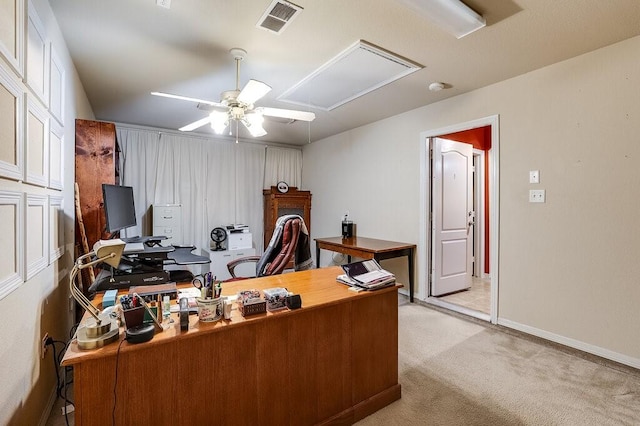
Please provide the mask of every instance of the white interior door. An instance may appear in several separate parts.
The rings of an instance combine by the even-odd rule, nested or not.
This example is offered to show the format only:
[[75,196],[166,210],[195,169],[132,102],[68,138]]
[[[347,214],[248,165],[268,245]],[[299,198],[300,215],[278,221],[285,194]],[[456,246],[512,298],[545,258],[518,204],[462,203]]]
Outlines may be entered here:
[[473,197],[473,150],[472,145],[440,138],[433,138],[431,143],[432,151],[432,216],[431,227],[432,231],[431,296],[438,296],[472,287],[473,233],[471,228],[474,222]]

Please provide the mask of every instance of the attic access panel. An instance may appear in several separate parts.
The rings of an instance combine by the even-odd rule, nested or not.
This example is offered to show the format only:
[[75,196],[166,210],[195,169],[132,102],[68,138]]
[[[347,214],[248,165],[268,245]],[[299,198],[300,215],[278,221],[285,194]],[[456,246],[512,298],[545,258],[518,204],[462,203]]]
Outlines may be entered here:
[[364,41],[360,40],[323,65],[318,69],[281,95],[277,99],[284,102],[330,111],[350,101],[423,68],[424,67]]

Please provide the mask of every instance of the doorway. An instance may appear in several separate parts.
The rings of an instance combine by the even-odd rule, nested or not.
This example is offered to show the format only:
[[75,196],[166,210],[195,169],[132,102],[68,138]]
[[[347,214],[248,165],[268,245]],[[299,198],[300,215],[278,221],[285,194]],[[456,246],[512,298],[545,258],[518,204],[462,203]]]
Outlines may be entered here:
[[[490,280],[490,271],[486,260],[485,250],[488,242],[484,235],[488,226],[486,221],[488,217],[484,201],[488,196],[484,176],[486,162],[485,149],[472,148],[472,144],[460,142],[451,142],[466,149],[470,168],[469,191],[462,187],[458,198],[465,197],[466,204],[470,206],[466,211],[459,212],[460,220],[465,222],[460,224],[467,227],[462,231],[466,239],[468,258],[463,273],[458,273],[458,280],[462,281],[458,287],[449,286],[448,290],[442,291],[438,278],[438,267],[433,268],[430,295],[442,301],[488,315],[491,313]],[[471,129],[467,134],[479,133],[481,138],[486,128]],[[444,138],[463,140],[465,135],[445,135]],[[434,249],[431,256],[438,262],[441,250]],[[432,210],[437,207],[441,211],[441,206],[432,201]],[[436,160],[432,154],[432,176],[435,169],[433,165]],[[432,143],[442,140],[436,137]],[[434,189],[432,199],[437,198]],[[437,186],[432,178],[432,187]],[[449,195],[445,199],[457,198]],[[438,240],[436,231],[434,240]],[[455,212],[448,212],[453,217]]]
[[[498,308],[498,182],[499,163],[498,116],[491,116],[486,118],[421,133],[420,138],[421,153],[420,242],[418,249],[418,265],[420,269],[418,298],[428,303],[488,321],[497,324]],[[436,154],[431,154],[431,148],[439,139],[442,145],[442,138],[457,142],[444,142],[452,149],[447,160],[438,144]],[[446,191],[461,187],[465,195],[447,196],[443,199],[443,185]],[[452,213],[451,208],[456,208],[457,220],[451,220]],[[465,166],[473,176],[466,181]],[[449,281],[456,282],[458,287],[441,284]],[[444,166],[449,176],[444,173],[442,160],[449,163]],[[462,176],[465,180],[465,185],[459,184]],[[452,206],[446,206],[447,200]]]

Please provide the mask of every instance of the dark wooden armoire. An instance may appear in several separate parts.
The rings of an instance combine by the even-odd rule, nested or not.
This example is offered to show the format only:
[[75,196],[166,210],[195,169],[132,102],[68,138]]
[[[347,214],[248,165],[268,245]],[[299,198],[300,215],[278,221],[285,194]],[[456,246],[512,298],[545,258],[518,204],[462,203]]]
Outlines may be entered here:
[[276,221],[280,216],[288,214],[296,214],[301,216],[304,220],[307,228],[310,232],[311,192],[298,190],[296,187],[290,187],[287,192],[280,192],[277,187],[273,186],[269,189],[263,189],[264,205],[264,247],[266,248],[270,240],[274,230]]

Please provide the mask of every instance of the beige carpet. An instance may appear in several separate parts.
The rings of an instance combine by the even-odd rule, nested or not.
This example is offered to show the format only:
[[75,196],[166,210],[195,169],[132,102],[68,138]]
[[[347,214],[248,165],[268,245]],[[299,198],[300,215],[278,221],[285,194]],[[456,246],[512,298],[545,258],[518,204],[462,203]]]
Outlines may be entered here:
[[503,331],[495,327],[464,319],[423,306],[401,301],[399,308],[399,381],[402,386],[402,399],[356,423],[360,426],[376,425],[640,425],[640,371],[607,363],[598,363],[540,342]]

